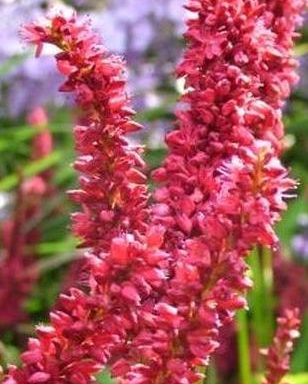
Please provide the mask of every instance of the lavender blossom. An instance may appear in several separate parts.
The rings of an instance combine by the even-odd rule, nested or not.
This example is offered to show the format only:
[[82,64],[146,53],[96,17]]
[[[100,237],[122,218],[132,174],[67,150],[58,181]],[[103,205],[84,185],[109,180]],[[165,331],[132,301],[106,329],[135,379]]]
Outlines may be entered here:
[[[181,44],[180,35],[183,30],[183,2],[176,0],[158,0],[154,2],[135,0],[111,0],[102,9],[91,12],[95,28],[105,36],[105,45],[114,52],[125,55],[131,68],[130,83],[130,90],[134,92],[136,96],[134,102],[137,109],[150,107],[147,103],[147,95],[155,93],[159,94],[158,89],[163,85],[169,84],[172,71],[172,65],[180,55]],[[58,106],[65,104],[65,99],[57,95],[56,91],[61,80],[52,66],[52,61],[51,57],[45,57],[39,68],[32,58],[26,58],[24,62],[11,70],[0,80],[0,96],[2,109],[12,117],[17,117],[37,105],[52,103]],[[25,50],[21,49],[18,33],[19,27],[30,19],[37,19],[41,17],[44,2],[40,0],[22,0],[16,4],[0,4],[1,19],[0,38],[8,43],[0,46],[0,65],[13,56],[25,54]],[[153,52],[160,50],[160,55],[154,64],[151,57]],[[80,2],[79,6],[87,6]]]
[[292,249],[298,258],[304,261],[308,262],[308,214],[301,214],[298,218],[297,222],[299,229],[299,233],[294,236],[291,242]]

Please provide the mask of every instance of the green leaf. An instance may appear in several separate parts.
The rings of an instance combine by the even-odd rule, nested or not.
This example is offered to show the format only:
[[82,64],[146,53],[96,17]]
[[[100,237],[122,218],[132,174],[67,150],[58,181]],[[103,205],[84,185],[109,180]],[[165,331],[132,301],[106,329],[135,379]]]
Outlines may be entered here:
[[308,373],[299,373],[301,374],[288,375],[285,377],[285,381],[290,383],[291,384],[307,384],[308,382]]
[[[290,374],[285,376],[281,382],[281,383],[300,384],[308,384],[308,373],[301,373],[297,374]],[[263,375],[259,375],[259,374],[255,376],[257,383],[261,383],[261,382]]]
[[152,168],[156,168],[159,167],[166,155],[166,150],[163,148],[157,148],[159,149],[147,150],[145,154],[145,159],[148,165],[149,164]]
[[[47,156],[42,159],[32,162],[26,165],[21,171],[22,177],[31,177],[36,175],[48,169],[54,165],[60,162],[62,155],[60,151],[55,151],[48,156]],[[13,173],[3,178],[0,182],[0,191],[8,191],[12,189],[18,185],[19,178],[17,173]]]
[[304,44],[299,44],[295,47],[294,51],[297,56],[302,56],[308,53],[308,43],[302,43]]
[[111,377],[108,371],[109,370],[104,370],[104,371],[100,373],[97,377],[97,379],[98,383],[103,384],[115,384],[115,382]]
[[45,273],[49,271],[54,271],[55,269],[63,267],[63,266],[79,259],[82,258],[82,254],[78,254],[75,250],[71,252],[64,253],[43,259],[38,262],[37,262],[35,267],[37,271],[41,274]]
[[57,242],[47,242],[38,244],[35,249],[38,254],[42,255],[60,253],[68,252],[74,250],[75,250],[76,247],[78,243],[79,242],[75,239],[77,238],[69,237],[63,241]]
[[152,122],[161,119],[172,119],[173,116],[171,112],[170,112],[164,107],[154,107],[156,108],[151,108],[146,110],[142,112],[138,112],[137,119],[142,122],[146,121],[147,122]]
[[28,54],[25,54],[21,55],[16,55],[12,56],[5,61],[5,62],[0,65],[0,75],[1,77],[5,75],[11,71],[14,67],[22,63],[29,55]]
[[0,363],[4,365],[13,364],[18,364],[19,362],[19,358],[20,352],[18,349],[18,348],[13,345],[9,345],[5,344],[0,341]]
[[278,235],[283,244],[288,247],[291,239],[295,232],[297,224],[298,215],[302,213],[307,212],[307,202],[304,196],[300,196],[298,199],[289,204],[288,210],[284,214],[282,218],[281,222],[278,223],[276,228]]

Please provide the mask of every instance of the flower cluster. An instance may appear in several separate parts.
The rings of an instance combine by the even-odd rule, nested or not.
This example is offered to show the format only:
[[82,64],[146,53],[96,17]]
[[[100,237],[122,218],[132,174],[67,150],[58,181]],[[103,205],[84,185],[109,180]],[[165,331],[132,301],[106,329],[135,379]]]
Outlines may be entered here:
[[266,355],[267,367],[267,374],[261,384],[279,384],[284,376],[289,371],[290,365],[290,355],[293,349],[295,339],[299,337],[299,326],[300,322],[299,317],[299,311],[296,309],[285,310],[281,317],[278,318],[278,327],[271,347],[267,350],[262,352]]
[[[125,135],[141,128],[133,119],[126,90],[125,68],[122,60],[109,54],[92,31],[87,21],[79,21],[75,15],[68,17],[57,15],[47,20],[45,24],[29,24],[23,28],[23,39],[36,45],[38,56],[46,42],[61,49],[56,56],[57,68],[67,78],[60,90],[74,93],[78,104],[83,110],[82,122],[74,128],[77,156],[74,166],[79,172],[80,189],[70,192],[71,197],[82,206],[83,211],[73,215],[73,230],[87,250],[88,285],[86,290],[74,289],[61,297],[60,308],[50,314],[51,325],[37,327],[38,338],[29,340],[29,349],[22,354],[23,368],[12,367],[3,383],[7,384],[64,383],[85,384],[93,381],[93,375],[108,363],[120,383],[151,384],[185,384],[197,382],[202,376],[198,367],[207,366],[210,356],[217,349],[219,329],[231,320],[235,311],[245,306],[244,292],[252,285],[246,274],[245,256],[254,245],[276,246],[277,240],[273,227],[286,205],[284,199],[294,184],[279,161],[282,135],[281,106],[296,78],[290,51],[296,20],[289,15],[285,17],[277,2],[266,2],[262,0],[190,0],[186,6],[193,16],[188,22],[187,38],[189,45],[177,74],[185,77],[186,89],[177,111],[178,127],[167,135],[168,155],[161,168],[155,171],[154,178],[160,185],[154,194],[155,203],[149,206],[140,148],[131,145]],[[303,3],[297,0],[298,8],[291,8],[294,16]],[[289,28],[281,28],[286,21]]]
[[[49,183],[51,175],[50,170],[46,170],[40,174],[29,179],[23,179],[22,174],[16,197],[15,208],[15,212],[12,218],[3,222],[1,228],[1,235],[4,247],[4,254],[0,261],[0,304],[1,308],[0,321],[0,330],[11,329],[26,318],[23,306],[25,301],[28,297],[37,279],[37,274],[34,267],[35,245],[39,242],[40,236],[40,232],[36,226],[30,229],[26,226],[41,212],[42,204],[42,199],[47,196],[49,189]],[[41,159],[50,154],[52,150],[52,137],[50,132],[47,128],[47,118],[43,108],[36,108],[28,115],[28,121],[36,131],[32,144],[32,154],[33,160]]]
[[[62,50],[56,57],[58,70],[68,77],[60,90],[74,92],[77,102],[83,110],[82,125],[77,125],[74,130],[78,157],[74,165],[80,173],[80,190],[70,191],[70,197],[83,206],[83,211],[73,214],[73,231],[82,241],[82,246],[88,247],[87,260],[88,286],[86,292],[74,288],[66,295],[62,295],[57,310],[50,314],[51,325],[37,327],[38,338],[29,340],[29,349],[21,356],[25,366],[21,369],[12,368],[4,383],[74,383],[83,384],[92,380],[92,376],[113,356],[122,356],[129,334],[138,327],[136,310],[143,301],[145,313],[147,305],[152,308],[152,301],[145,302],[148,297],[155,297],[167,277],[164,267],[167,263],[168,254],[159,248],[163,240],[163,230],[160,226],[148,225],[147,190],[144,184],[145,178],[142,172],[144,164],[140,156],[142,149],[132,145],[125,138],[126,134],[138,130],[141,126],[130,118],[135,113],[129,106],[125,87],[126,83],[124,63],[120,58],[110,55],[99,42],[99,38],[92,31],[87,21],[80,22],[75,16],[67,18],[59,15],[47,21],[46,26],[28,25],[23,30],[24,39],[36,44],[39,54],[44,42],[53,44]],[[151,321],[150,316],[143,321]]]
[[[290,42],[296,25],[283,18],[283,13],[261,1],[189,1],[187,7],[194,15],[188,22],[187,36],[189,47],[178,69],[178,75],[185,77],[186,91],[177,110],[178,128],[167,135],[167,142],[170,152],[162,167],[154,172],[154,179],[163,185],[155,192],[156,204],[153,208],[154,221],[167,227],[165,246],[173,255],[175,263],[165,299],[177,315],[177,322],[166,324],[170,350],[165,352],[169,364],[165,371],[165,378],[178,383],[179,377],[185,377],[188,383],[197,379],[190,376],[196,367],[207,363],[207,359],[217,346],[217,336],[219,328],[231,319],[234,311],[245,304],[242,294],[249,285],[245,272],[244,258],[253,245],[275,246],[277,239],[273,227],[285,205],[285,198],[294,185],[278,158],[282,148],[282,136],[281,107],[296,79],[294,72],[294,61],[290,54],[290,44],[285,44],[286,38]],[[285,33],[278,28],[281,21],[287,22],[290,29]],[[294,15],[304,3],[298,2],[298,9],[293,9]]]

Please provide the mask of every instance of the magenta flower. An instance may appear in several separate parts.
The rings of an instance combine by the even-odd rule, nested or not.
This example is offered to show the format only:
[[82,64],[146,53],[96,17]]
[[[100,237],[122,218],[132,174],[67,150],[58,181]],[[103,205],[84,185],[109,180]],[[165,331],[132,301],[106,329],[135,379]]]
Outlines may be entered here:
[[[27,231],[25,228],[28,222],[40,214],[43,200],[47,195],[51,189],[50,183],[51,171],[47,170],[40,174],[29,179],[23,179],[21,174],[20,184],[17,189],[14,213],[11,218],[2,223],[0,230],[1,239],[3,242],[3,257],[0,261],[0,304],[1,308],[0,317],[0,331],[14,328],[22,321],[24,321],[27,317],[23,307],[26,300],[29,296],[37,280],[38,276],[35,267],[35,247],[39,242],[41,235],[37,227]],[[39,130],[34,136],[32,143],[32,156],[34,160],[41,159],[51,153],[53,149],[52,136],[47,127],[48,120],[43,108],[37,108],[31,112],[28,117],[29,124],[33,126],[33,129]]]
[[273,227],[286,207],[285,200],[294,184],[279,160],[283,133],[280,108],[295,80],[293,60],[290,51],[296,20],[292,18],[293,25],[283,30],[278,26],[284,13],[272,4],[261,1],[227,0],[218,2],[213,0],[193,0],[186,6],[194,15],[188,22],[187,38],[189,46],[177,71],[179,76],[185,76],[186,90],[179,104],[177,128],[167,135],[168,155],[161,168],[155,171],[154,179],[161,184],[154,194],[155,204],[149,207],[140,148],[131,146],[125,135],[140,128],[131,118],[134,112],[130,109],[125,88],[125,69],[123,61],[107,52],[86,22],[81,22],[74,16],[66,18],[60,15],[47,20],[45,25],[30,24],[22,30],[26,40],[36,45],[39,53],[44,43],[51,43],[61,50],[56,56],[57,68],[67,78],[60,90],[74,92],[77,103],[84,111],[83,122],[74,129],[78,156],[74,166],[80,173],[80,189],[69,192],[72,197],[84,210],[73,215],[73,231],[82,241],[82,245],[88,247],[87,256],[88,288],[84,291],[73,289],[61,298],[60,309],[50,314],[51,325],[37,327],[37,339],[30,339],[28,350],[22,355],[23,367],[10,369],[4,384],[45,383],[63,383],[86,384],[94,381],[93,375],[107,364],[121,384],[195,383],[203,376],[197,368],[207,366],[210,356],[219,346],[219,330],[232,319],[235,311],[246,306],[244,295],[251,282],[246,276],[245,258],[252,247],[258,244],[270,247],[278,243]]
[[299,325],[300,327],[299,313],[298,309],[286,309],[282,315],[278,319],[278,327],[271,347],[267,350],[263,351],[263,353],[266,357],[267,365],[267,372],[265,377],[262,382],[262,384],[279,384],[290,368],[290,355],[293,350],[294,342],[299,336]]
[[[275,16],[263,1],[189,1],[187,7],[195,15],[188,22],[187,38],[189,46],[177,71],[179,76],[185,76],[186,88],[177,112],[178,122],[177,129],[168,134],[166,139],[170,152],[162,167],[154,172],[154,179],[163,185],[155,192],[154,222],[166,226],[165,247],[173,254],[174,270],[168,282],[165,301],[177,311],[177,326],[166,322],[163,327],[169,336],[169,348],[165,350],[164,358],[155,365],[153,355],[150,364],[152,372],[160,372],[148,382],[193,382],[197,380],[196,367],[206,365],[211,354],[217,348],[219,328],[231,320],[235,310],[246,305],[243,295],[250,283],[245,275],[246,269],[244,258],[255,244],[271,247],[278,243],[273,227],[286,205],[284,200],[295,185],[278,159],[281,149],[281,139],[283,134],[280,108],[295,79],[293,58],[291,66],[290,46],[280,45]],[[126,376],[127,382],[134,377],[143,377],[145,368],[135,365]],[[285,90],[273,88],[272,83],[280,84],[284,75]],[[294,22],[288,31],[291,42],[295,26]]]
[[126,83],[124,65],[121,59],[108,54],[86,22],[81,22],[74,16],[67,18],[57,15],[40,28],[35,25],[26,27],[26,38],[40,47],[44,42],[52,43],[63,51],[56,56],[58,70],[68,77],[61,90],[74,92],[78,103],[84,111],[83,124],[74,128],[78,157],[74,166],[80,173],[80,190],[70,191],[71,197],[82,205],[83,211],[73,215],[73,231],[83,242],[83,246],[89,247],[87,258],[88,287],[86,292],[72,288],[68,295],[62,295],[57,310],[50,314],[51,326],[38,326],[36,339],[30,339],[27,351],[22,354],[23,367],[19,369],[12,367],[4,383],[90,383],[94,376],[109,360],[125,354],[129,337],[140,325],[138,321],[143,310],[145,321],[151,321],[145,310],[147,306],[153,308],[153,300],[158,294],[167,277],[166,270],[168,254],[160,249],[164,233],[163,227],[148,225],[147,192],[142,171],[144,164],[140,156],[142,149],[131,145],[124,136],[128,133],[140,129],[140,125],[130,119],[134,112],[129,106],[125,87]]

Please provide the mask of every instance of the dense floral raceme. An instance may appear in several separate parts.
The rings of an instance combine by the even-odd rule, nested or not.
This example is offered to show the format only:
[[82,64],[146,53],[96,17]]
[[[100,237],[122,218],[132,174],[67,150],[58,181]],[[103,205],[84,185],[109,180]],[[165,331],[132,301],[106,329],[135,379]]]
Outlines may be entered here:
[[125,86],[126,82],[123,60],[111,55],[100,45],[98,36],[93,33],[87,21],[80,21],[73,17],[56,16],[47,20],[45,25],[28,25],[23,30],[23,38],[37,45],[38,55],[44,43],[52,43],[62,51],[56,57],[58,69],[68,78],[60,90],[74,92],[78,103],[84,112],[80,119],[83,125],[77,125],[74,130],[78,155],[74,165],[80,173],[80,190],[70,191],[71,197],[82,205],[83,211],[73,215],[73,228],[76,235],[82,239],[82,245],[88,247],[87,257],[88,287],[86,291],[74,289],[60,298],[59,309],[50,314],[51,325],[37,327],[37,339],[30,339],[28,350],[22,354],[23,369],[11,368],[5,383],[83,383],[92,382],[92,377],[108,360],[112,351],[114,355],[120,354],[122,346],[127,339],[127,333],[132,332],[136,324],[137,309],[143,299],[150,296],[153,290],[158,291],[166,277],[164,269],[168,254],[158,249],[163,240],[163,228],[159,226],[147,226],[147,192],[144,184],[145,178],[141,170],[145,166],[140,156],[141,149],[128,143],[125,134],[138,130],[141,126],[130,119],[134,112],[129,106]]
[[[217,333],[221,325],[229,321],[235,309],[245,305],[241,294],[249,284],[245,276],[245,266],[243,258],[254,244],[274,247],[278,240],[273,230],[273,225],[279,218],[281,210],[285,208],[285,198],[294,185],[278,158],[283,148],[283,128],[281,120],[281,108],[297,78],[295,72],[296,64],[291,51],[295,29],[305,2],[221,1],[189,1],[187,7],[194,15],[188,22],[187,38],[190,45],[178,70],[178,76],[185,76],[186,90],[178,109],[178,128],[167,135],[167,143],[171,151],[162,167],[154,173],[155,180],[163,185],[154,193],[157,203],[153,209],[155,221],[167,227],[165,247],[174,255],[174,273],[169,281],[165,300],[174,312],[174,322],[164,324],[165,334],[172,338],[164,358],[167,362],[162,381],[190,382],[195,380],[191,368],[208,363],[207,358],[217,346]],[[126,377],[137,377],[137,371],[141,377],[143,368],[136,365]],[[160,371],[152,362],[152,372]],[[142,348],[136,340],[137,348]]]
[[187,7],[191,14],[186,35],[189,45],[178,71],[179,76],[185,76],[186,91],[179,104],[177,129],[167,135],[169,153],[162,167],[155,172],[154,179],[162,185],[155,192],[155,205],[147,209],[147,194],[140,156],[141,149],[130,145],[124,135],[140,128],[131,118],[133,111],[129,108],[125,87],[124,65],[122,60],[107,53],[86,22],[80,22],[74,17],[54,16],[44,24],[30,24],[23,29],[23,38],[36,45],[39,55],[44,43],[51,43],[61,50],[56,56],[58,70],[68,78],[60,90],[75,93],[77,102],[83,109],[82,124],[74,128],[78,157],[74,166],[80,173],[80,190],[71,191],[72,198],[83,206],[83,211],[73,215],[73,230],[88,249],[88,290],[73,289],[61,298],[61,310],[51,313],[51,325],[37,327],[38,338],[30,340],[28,350],[21,356],[24,364],[21,369],[11,368],[3,383],[86,384],[94,381],[93,375],[107,363],[121,384],[183,384],[196,383],[202,376],[197,367],[206,366],[212,353],[217,348],[219,329],[231,320],[236,309],[246,306],[243,295],[251,283],[246,276],[245,256],[255,244],[274,247],[278,240],[272,228],[286,205],[284,199],[294,186],[278,158],[282,149],[283,130],[281,120],[281,107],[296,79],[294,72],[295,65],[290,50],[298,15],[304,3],[296,0],[285,18],[283,4],[254,0],[196,0],[188,2]]
[[290,365],[290,355],[294,346],[294,342],[299,336],[299,328],[300,322],[298,309],[287,309],[278,319],[278,326],[271,348],[262,352],[266,355],[267,367],[267,372],[262,384],[279,384],[284,376],[289,371]]
[[[41,214],[43,201],[50,192],[50,183],[51,171],[47,170],[38,175],[28,179],[20,175],[20,181],[17,192],[14,211],[12,218],[8,219],[1,223],[0,236],[4,246],[4,253],[0,260],[0,304],[1,308],[0,319],[0,332],[8,329],[13,330],[20,322],[25,320],[26,314],[23,307],[37,279],[37,273],[35,269],[35,245],[37,245],[40,239],[40,232],[36,225],[29,228],[30,222],[34,220]],[[28,115],[28,122],[32,125],[35,132],[32,144],[32,156],[33,160],[37,160],[42,159],[50,154],[52,150],[52,137],[47,125],[47,117],[43,109],[37,107]]]

